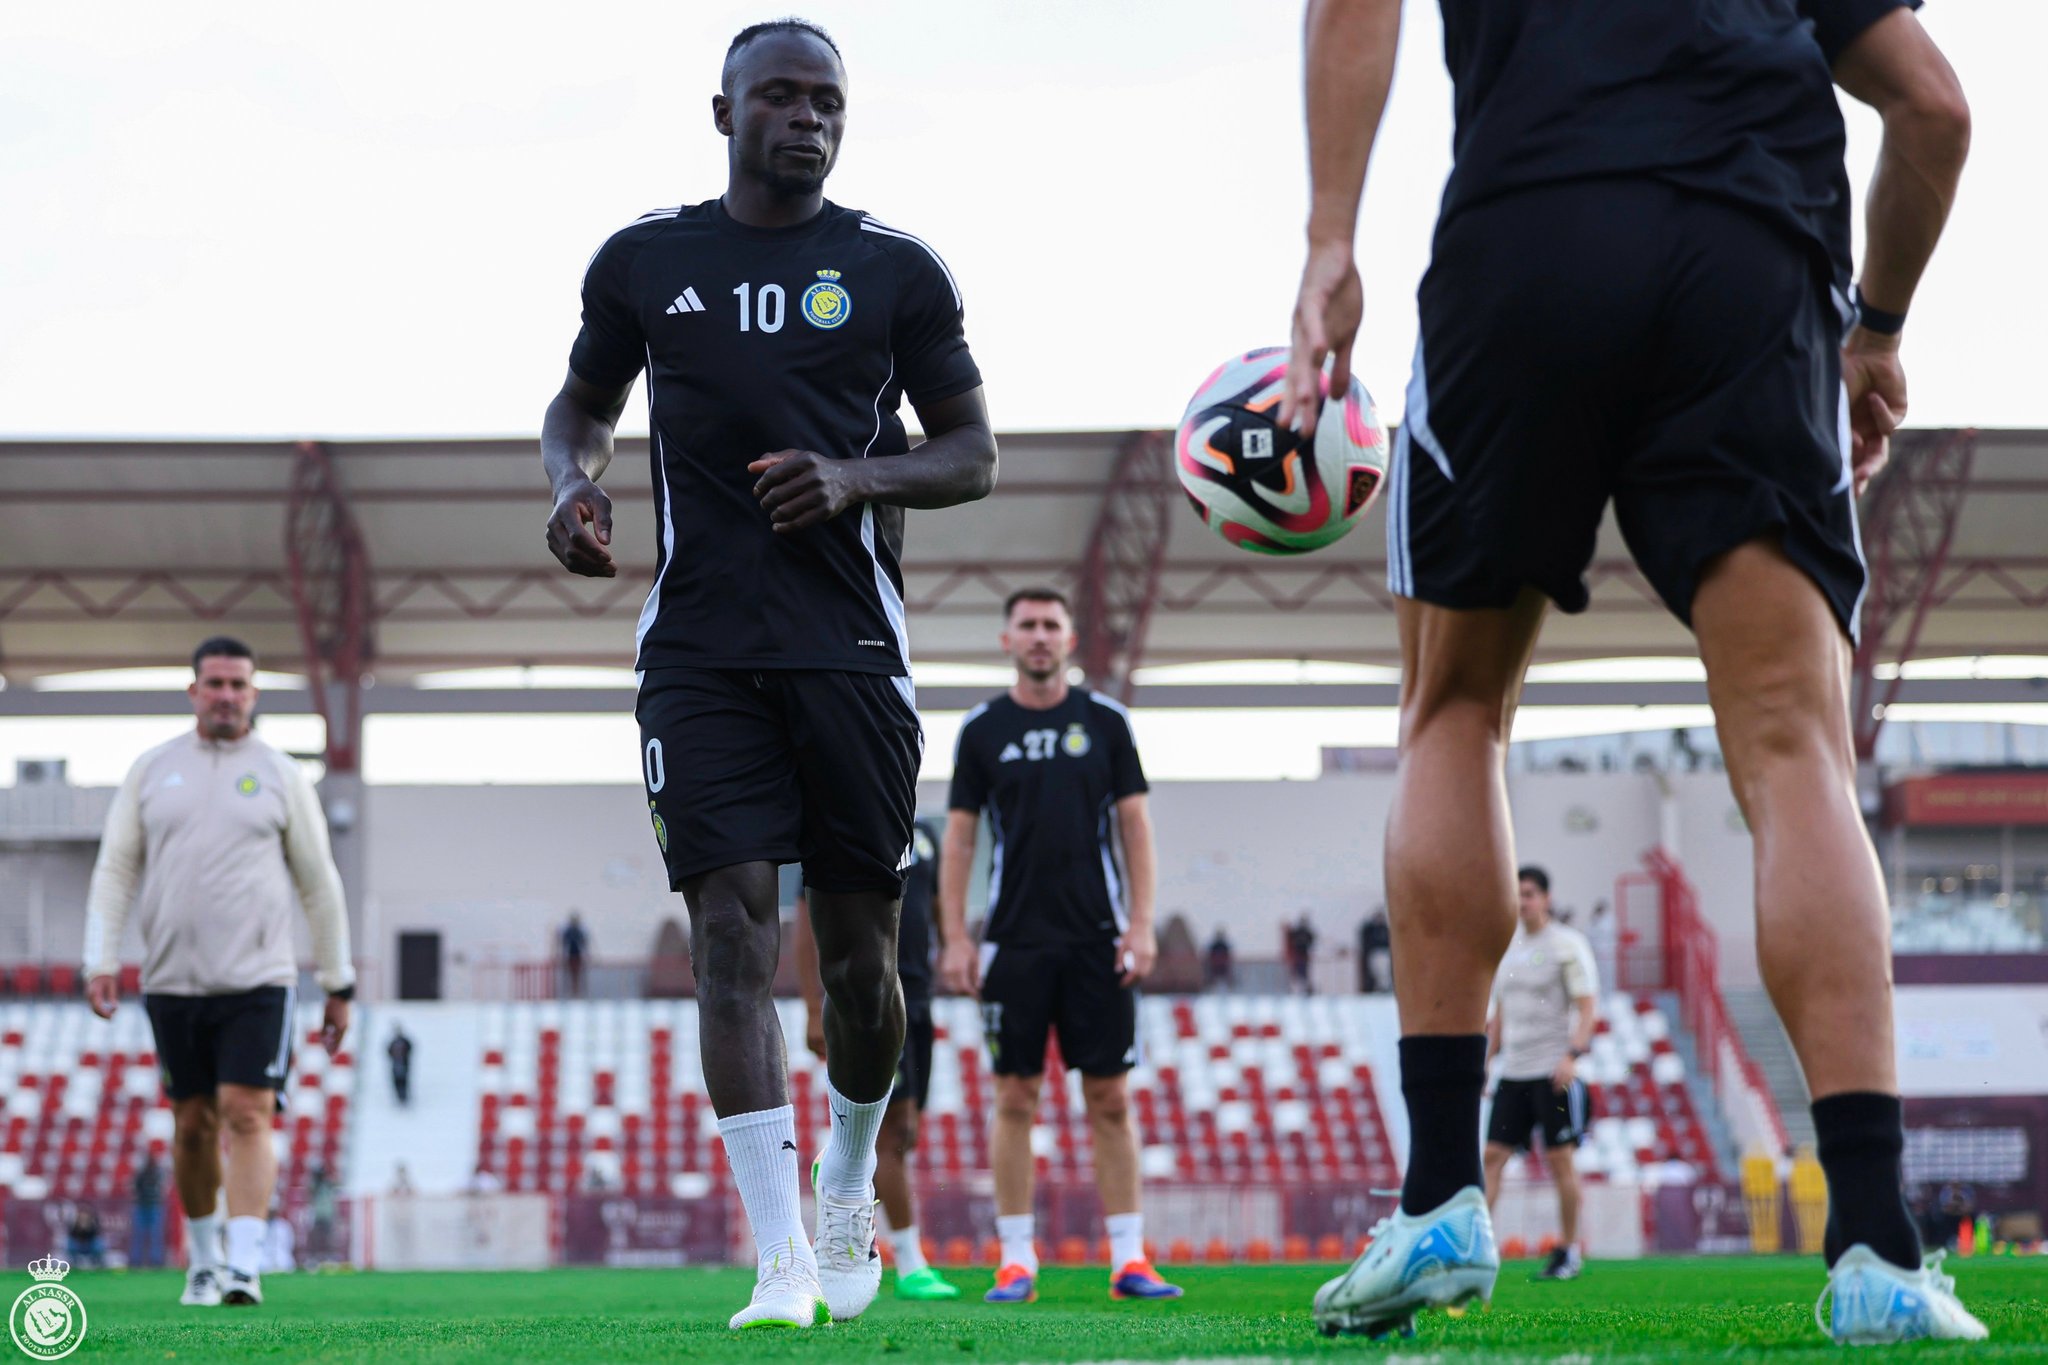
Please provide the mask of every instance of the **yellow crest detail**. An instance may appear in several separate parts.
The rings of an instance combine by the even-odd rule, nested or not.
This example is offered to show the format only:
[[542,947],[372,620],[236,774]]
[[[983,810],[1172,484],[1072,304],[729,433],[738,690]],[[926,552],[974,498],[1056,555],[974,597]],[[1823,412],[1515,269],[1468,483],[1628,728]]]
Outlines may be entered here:
[[837,271],[819,271],[820,280],[806,289],[800,300],[802,314],[813,326],[826,330],[836,329],[844,323],[851,312],[852,300],[846,289],[836,282]]

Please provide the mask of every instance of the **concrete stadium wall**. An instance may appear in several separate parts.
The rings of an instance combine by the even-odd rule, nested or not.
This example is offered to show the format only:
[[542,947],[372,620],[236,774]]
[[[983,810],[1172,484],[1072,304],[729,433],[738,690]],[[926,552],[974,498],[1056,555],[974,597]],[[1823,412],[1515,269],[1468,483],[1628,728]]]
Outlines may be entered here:
[[[526,958],[542,955],[569,908],[581,908],[600,957],[644,955],[661,920],[682,910],[668,892],[640,793],[632,787],[378,787],[365,796],[369,856],[363,953],[389,959],[401,930],[439,930],[452,956]],[[1224,926],[1244,956],[1277,956],[1281,921],[1308,913],[1327,949],[1353,944],[1361,920],[1384,901],[1384,831],[1394,789],[1390,774],[1366,774],[1308,782],[1178,783],[1155,788],[1152,807],[1160,848],[1160,915],[1184,914],[1199,938]],[[1673,839],[1721,930],[1729,982],[1753,982],[1749,841],[1721,776],[1522,775],[1509,783],[1522,858],[1549,867],[1560,904],[1584,918],[1596,901],[1613,901],[1615,877],[1639,866],[1645,850]],[[943,811],[944,784],[923,784],[920,810]],[[1659,782],[1672,792],[1668,817]]]

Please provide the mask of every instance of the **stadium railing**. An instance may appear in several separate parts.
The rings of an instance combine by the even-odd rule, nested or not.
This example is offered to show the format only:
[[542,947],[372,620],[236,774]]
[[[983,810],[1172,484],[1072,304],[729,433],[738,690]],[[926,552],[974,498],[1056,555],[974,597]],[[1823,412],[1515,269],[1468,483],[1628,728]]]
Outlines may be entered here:
[[1645,854],[1643,872],[1622,878],[1616,887],[1627,923],[1641,923],[1627,914],[1635,890],[1650,889],[1659,904],[1655,922],[1659,952],[1653,955],[1640,950],[1624,953],[1624,986],[1634,991],[1668,989],[1678,997],[1681,1021],[1696,1041],[1701,1069],[1706,1073],[1737,1140],[1744,1148],[1782,1159],[1790,1154],[1790,1139],[1770,1087],[1729,1018],[1719,982],[1719,939],[1701,911],[1697,892],[1676,860],[1660,847]]

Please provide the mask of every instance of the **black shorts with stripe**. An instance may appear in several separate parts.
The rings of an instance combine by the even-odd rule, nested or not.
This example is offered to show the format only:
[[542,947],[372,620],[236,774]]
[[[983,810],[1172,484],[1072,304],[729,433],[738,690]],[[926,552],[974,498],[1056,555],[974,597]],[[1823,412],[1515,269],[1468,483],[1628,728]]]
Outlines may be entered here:
[[924,739],[909,678],[835,670],[662,668],[645,673],[636,704],[649,813],[674,891],[687,879],[718,868],[752,862],[801,863],[805,886],[832,892],[881,891],[900,896],[911,853],[917,779]]
[[1502,1080],[1497,1084],[1486,1131],[1486,1142],[1522,1151],[1533,1151],[1533,1135],[1540,1132],[1546,1151],[1582,1142],[1590,1119],[1590,1095],[1584,1082],[1574,1079],[1565,1090],[1559,1091],[1548,1077],[1520,1080]]
[[1418,297],[1420,326],[1413,373],[1388,479],[1389,584],[1395,594],[1454,609],[1505,608],[1531,586],[1571,613],[1588,606],[1586,578],[1608,501],[1635,562],[1667,608],[1690,626],[1694,596],[1709,561],[1746,542],[1771,535],[1818,586],[1852,639],[1866,579],[1855,517],[1839,347],[1847,304],[1813,245],[1738,205],[1647,180],[1596,178],[1519,191],[1464,210],[1442,225]]
[[282,1108],[293,1055],[294,989],[286,986],[266,986],[243,992],[200,996],[149,993],[142,1000],[152,1028],[165,1092],[173,1101],[215,1094],[221,1084],[274,1089]]
[[980,992],[985,1038],[994,1074],[1032,1077],[1044,1072],[1048,1037],[1056,1035],[1062,1063],[1090,1078],[1123,1075],[1139,1063],[1137,987],[1124,985],[1114,941],[1032,948],[984,944]]

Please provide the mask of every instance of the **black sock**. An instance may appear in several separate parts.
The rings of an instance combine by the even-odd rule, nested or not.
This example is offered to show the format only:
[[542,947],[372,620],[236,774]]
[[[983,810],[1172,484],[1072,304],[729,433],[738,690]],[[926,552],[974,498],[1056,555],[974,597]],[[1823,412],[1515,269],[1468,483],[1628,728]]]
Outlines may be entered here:
[[1465,1187],[1484,1184],[1480,1145],[1480,1108],[1485,1079],[1486,1041],[1485,1034],[1409,1036],[1399,1040],[1401,1084],[1409,1120],[1409,1158],[1400,1202],[1402,1210],[1414,1216],[1432,1211]]
[[1903,1122],[1902,1101],[1896,1096],[1871,1092],[1833,1094],[1811,1105],[1818,1143],[1818,1158],[1826,1175],[1829,1192],[1829,1211],[1824,1248],[1826,1261],[1831,1267],[1848,1248],[1861,1242],[1891,1264],[1916,1271],[1922,1265],[1921,1246],[1910,1210],[1905,1203],[1902,1179]]

